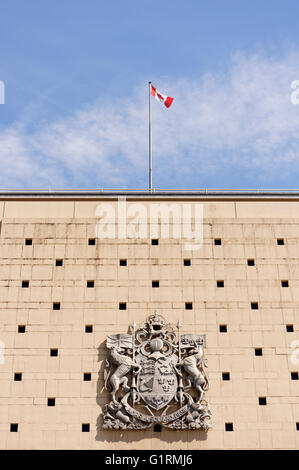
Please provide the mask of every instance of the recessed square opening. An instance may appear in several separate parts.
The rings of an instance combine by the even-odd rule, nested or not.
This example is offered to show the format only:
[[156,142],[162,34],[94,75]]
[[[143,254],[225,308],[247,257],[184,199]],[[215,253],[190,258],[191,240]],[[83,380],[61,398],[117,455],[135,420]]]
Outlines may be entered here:
[[162,432],[162,425],[160,424],[154,424],[153,430],[155,431],[153,432]]
[[58,302],[54,302],[53,305],[53,310],[60,310],[60,303]]
[[227,331],[227,325],[219,325],[219,332],[222,333],[226,333]]
[[93,246],[96,244],[96,240],[93,238],[89,238],[88,241],[88,245]]
[[263,353],[262,348],[255,348],[255,356],[263,356]]
[[192,310],[193,309],[193,305],[192,302],[186,302],[185,305],[185,309],[188,310]]
[[184,259],[184,266],[191,266],[191,259]]
[[217,280],[217,287],[222,288],[224,287],[224,281],[222,280]]
[[289,287],[289,283],[288,280],[282,280],[281,283],[281,287]]
[[15,373],[14,376],[14,381],[22,381],[22,373]]
[[121,303],[119,303],[119,310],[126,310],[127,306],[127,304],[123,302]]
[[255,260],[253,259],[248,259],[247,261],[247,265],[250,266],[255,266]]
[[25,333],[26,331],[26,326],[24,325],[18,325],[18,333]]
[[90,432],[90,424],[88,423],[83,423],[82,426],[82,432]]
[[281,245],[279,246],[284,245],[284,239],[282,238],[278,238],[277,241],[277,245]]
[[26,240],[25,238],[25,245],[27,246],[31,246],[32,244],[32,239],[27,238]]
[[52,348],[54,349],[50,349],[50,356],[53,357],[57,357],[58,355],[58,349],[56,348]]
[[299,376],[298,372],[291,372],[291,380],[299,380]]
[[222,245],[222,240],[219,238],[215,238],[214,241],[214,245],[218,246],[221,245]]
[[261,406],[265,406],[267,405],[267,401],[266,397],[259,397],[259,405]]
[[92,333],[93,331],[93,325],[85,325],[85,333]]
[[55,398],[48,398],[47,402],[47,406],[55,406]]
[[91,373],[86,373],[88,372],[84,373],[83,380],[86,381],[91,381]]
[[151,245],[155,246],[159,245],[159,240],[157,239],[151,239]]
[[222,375],[222,380],[225,381],[229,381],[230,379],[230,373],[228,372],[223,372]]
[[27,280],[23,280],[22,283],[22,288],[29,288],[29,281]]
[[152,288],[159,288],[159,281],[157,280],[153,280],[152,283]]
[[87,288],[94,288],[94,281],[93,280],[89,280],[88,282],[87,280]]
[[120,263],[119,261],[120,266],[127,266],[127,259],[120,259]]
[[257,310],[258,308],[258,302],[251,302],[251,309],[253,310]]
[[232,432],[233,430],[233,423],[225,423],[225,431]]
[[16,423],[11,423],[10,426],[10,432],[18,432],[18,424]]
[[56,259],[56,266],[59,267],[63,266],[63,260],[61,259]]
[[294,326],[292,324],[288,324],[287,326],[286,324],[286,332],[294,332]]

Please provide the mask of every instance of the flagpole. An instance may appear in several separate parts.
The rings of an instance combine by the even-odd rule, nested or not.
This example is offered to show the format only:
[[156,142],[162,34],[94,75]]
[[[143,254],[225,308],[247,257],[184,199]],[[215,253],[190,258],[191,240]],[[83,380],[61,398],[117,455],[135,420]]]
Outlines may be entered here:
[[151,115],[151,82],[149,82],[149,191],[152,192],[152,134]]

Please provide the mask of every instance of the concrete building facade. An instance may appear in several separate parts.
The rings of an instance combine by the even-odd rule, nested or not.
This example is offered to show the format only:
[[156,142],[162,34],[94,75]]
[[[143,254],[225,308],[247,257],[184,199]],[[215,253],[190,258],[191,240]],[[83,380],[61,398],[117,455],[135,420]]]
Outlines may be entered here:
[[[299,194],[293,193],[207,192],[107,193],[83,192],[13,192],[0,194],[1,237],[0,242],[0,449],[297,449],[299,444]],[[210,386],[206,398],[211,407],[213,428],[206,433],[201,431],[115,431],[102,429],[102,408],[110,399],[103,382],[106,354],[105,339],[108,334],[125,333],[134,320],[138,325],[156,310],[174,325],[180,319],[183,332],[205,334]],[[202,235],[199,247],[189,249],[183,236],[174,235],[174,228],[186,223],[187,205],[194,225],[194,207],[202,207]],[[172,219],[169,236],[161,235],[166,215],[151,221],[150,207],[164,203],[164,209],[175,203],[179,210]],[[138,228],[132,226],[138,211],[140,225],[147,229],[147,237],[137,237]],[[130,231],[123,232],[124,221],[117,212],[125,205]],[[103,236],[107,226],[99,224],[103,219],[114,224],[115,230]],[[155,225],[152,234],[148,228],[151,222]]]

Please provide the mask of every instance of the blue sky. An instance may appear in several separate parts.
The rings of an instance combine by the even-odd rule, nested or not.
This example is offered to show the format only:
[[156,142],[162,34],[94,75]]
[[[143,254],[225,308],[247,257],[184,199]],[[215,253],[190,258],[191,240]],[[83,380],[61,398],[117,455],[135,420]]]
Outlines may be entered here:
[[299,78],[299,42],[298,27],[299,5],[297,0],[216,0],[212,1],[142,0],[84,0],[3,0],[1,4],[0,31],[0,78],[5,84],[5,104],[0,105],[0,188],[145,188],[147,184],[148,147],[147,142],[147,83],[150,79],[159,90],[176,98],[169,111],[153,100],[153,186],[160,188],[299,188],[299,107],[290,103],[291,82]]

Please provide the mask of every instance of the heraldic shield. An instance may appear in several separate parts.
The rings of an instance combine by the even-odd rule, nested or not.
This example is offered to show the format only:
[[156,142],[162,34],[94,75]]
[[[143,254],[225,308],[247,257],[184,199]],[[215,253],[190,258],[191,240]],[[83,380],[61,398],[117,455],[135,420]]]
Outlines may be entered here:
[[206,371],[207,361],[204,356],[205,336],[194,334],[180,334],[181,325],[178,321],[177,331],[161,316],[155,311],[137,331],[135,321],[132,326],[132,334],[120,334],[108,336],[106,343],[108,354],[104,377],[105,387],[110,393],[110,402],[104,408],[103,429],[144,429],[159,424],[172,429],[201,429],[206,431],[211,427],[210,423],[211,413],[204,396],[209,387],[209,383]]
[[[144,401],[151,407],[158,410],[166,406],[174,397],[178,386],[177,375],[175,369],[175,365],[177,362],[177,357],[174,355],[167,357],[161,355],[157,357],[154,352],[153,354],[146,358],[140,356],[135,360],[142,367],[137,379],[137,388]],[[153,342],[160,345],[160,340],[156,338]]]

